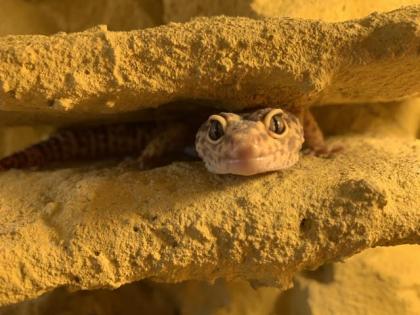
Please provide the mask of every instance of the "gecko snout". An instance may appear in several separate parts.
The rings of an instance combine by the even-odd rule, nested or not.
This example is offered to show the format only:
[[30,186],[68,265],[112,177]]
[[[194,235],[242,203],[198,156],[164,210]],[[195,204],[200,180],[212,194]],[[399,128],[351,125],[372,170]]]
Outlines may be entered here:
[[231,159],[245,159],[243,160],[257,158],[260,154],[260,150],[258,146],[254,143],[255,144],[245,143],[241,143],[241,144],[236,146],[229,154]]
[[228,136],[225,140],[227,150],[226,151],[227,158],[234,159],[250,159],[255,158],[259,156],[261,152],[257,135],[253,136],[253,128],[247,128],[246,130],[242,130],[235,132]]

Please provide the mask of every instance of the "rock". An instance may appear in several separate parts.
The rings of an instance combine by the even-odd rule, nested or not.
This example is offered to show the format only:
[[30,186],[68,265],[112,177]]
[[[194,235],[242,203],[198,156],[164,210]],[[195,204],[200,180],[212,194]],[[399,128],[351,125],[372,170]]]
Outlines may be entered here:
[[313,112],[324,133],[331,135],[344,134],[348,133],[375,136],[407,137],[413,139],[420,138],[420,98],[415,98],[403,102],[381,103],[369,103],[353,104],[349,107],[348,104],[336,105],[338,104],[314,108]]
[[319,20],[335,22],[359,18],[363,17],[373,12],[383,12],[397,9],[402,6],[418,4],[418,0],[379,0],[372,2],[360,0],[347,1],[343,0],[309,1],[301,0],[238,0],[234,1],[212,0],[200,0],[196,1],[182,0],[163,0],[164,12],[164,17],[166,22],[185,22],[196,16],[212,16],[216,15],[239,16],[246,16],[255,18],[281,16],[287,17]]
[[[177,24],[130,32],[112,32],[103,27],[94,28],[82,33],[58,34],[48,37],[42,36],[10,37],[0,38],[0,107],[2,123],[31,122],[65,123],[104,119],[112,113],[114,119],[136,119],[135,112],[167,103],[167,107],[180,110],[185,103],[191,103],[194,108],[211,105],[236,110],[244,107],[296,103],[300,104],[375,101],[390,101],[418,95],[420,90],[420,73],[418,48],[420,44],[419,25],[420,5],[381,14],[375,14],[357,21],[330,24],[325,22],[274,18],[259,20],[223,17],[197,19],[187,24]],[[150,113],[140,112],[137,117],[150,118]]]
[[[418,5],[347,22],[331,23],[277,17],[257,20],[230,17],[198,18],[186,24],[171,23],[162,27],[126,32],[113,32],[101,24],[84,32],[49,36],[9,36],[0,38],[0,124],[13,126],[0,141],[0,150],[7,152],[48,133],[51,127],[35,127],[39,122],[55,125],[133,119],[158,119],[165,114],[192,115],[210,105],[235,110],[251,106],[274,105],[313,106],[324,130],[339,136],[332,140],[345,144],[345,152],[330,160],[305,157],[291,170],[247,178],[209,174],[200,163],[177,162],[165,167],[143,172],[110,164],[96,164],[38,171],[12,171],[0,174],[0,305],[26,301],[19,306],[3,309],[8,315],[15,311],[49,312],[76,303],[85,303],[87,312],[111,305],[113,293],[103,289],[124,286],[115,292],[124,304],[131,295],[141,298],[133,306],[152,312],[192,314],[208,301],[190,300],[198,290],[209,300],[226,302],[221,311],[267,313],[276,302],[285,312],[294,306],[277,295],[292,285],[292,280],[299,272],[327,264],[316,272],[305,272],[295,280],[297,287],[285,295],[306,311],[323,312],[327,306],[336,312],[349,310],[364,293],[349,269],[345,279],[345,270],[329,263],[346,258],[371,247],[420,243],[420,185],[419,106],[410,99],[420,92],[420,9]],[[1,33],[23,33],[33,30],[47,34],[57,29],[73,31],[98,23],[109,23],[112,30],[146,26],[161,22],[160,7],[151,10],[151,1],[128,1],[82,2],[95,16],[71,10],[81,2],[35,0],[6,2],[12,12],[19,12],[19,27],[12,32],[7,18]],[[356,279],[368,279],[373,302],[366,307],[378,307],[382,292],[394,312],[409,310],[412,304],[400,301],[412,298],[416,287],[403,299],[395,294],[414,282],[400,280],[386,268],[377,272],[372,268]],[[359,16],[372,7],[367,3],[331,11],[331,3],[318,3],[329,7],[328,13],[294,6],[293,17],[306,12],[328,20],[343,20],[346,15]],[[264,16],[276,6],[287,13],[288,3],[256,1],[236,1],[249,16]],[[348,296],[352,285],[360,289],[345,305],[325,300],[325,296]],[[357,261],[356,270],[367,264],[371,267],[389,259]],[[333,114],[328,105],[352,103]],[[151,281],[177,283],[189,279],[184,285],[156,284]],[[361,102],[383,102],[363,108]],[[170,0],[163,2],[168,19]],[[100,291],[69,293],[68,290],[96,290]],[[198,8],[193,1],[183,9]],[[52,292],[33,302],[27,300]],[[214,287],[197,281],[216,282]],[[127,10],[134,18],[124,20]],[[29,138],[13,140],[24,133]],[[216,306],[205,308],[211,315]],[[240,7],[232,6],[227,12],[234,12]],[[33,125],[29,127],[13,127],[21,124]],[[336,280],[326,285],[332,275]],[[232,302],[222,300],[227,294]],[[266,284],[277,288],[260,288]],[[365,310],[359,304],[354,310]],[[388,281],[375,281],[384,276]]]
[[2,0],[0,6],[0,35],[8,35],[15,34],[19,35],[28,34],[52,34],[61,31],[72,32],[81,31],[98,24],[107,24],[111,30],[130,30],[155,26],[162,23],[162,6],[157,4],[155,0],[144,0],[140,1],[126,0],[103,0],[99,1],[95,0],[64,0],[60,1],[50,0]]
[[315,271],[305,273],[306,276],[297,276],[294,288],[279,297],[276,308],[279,313],[287,315],[296,314],[365,314],[392,315],[396,314],[413,315],[417,314],[420,309],[420,246],[405,245],[395,247],[370,249],[347,260],[343,263],[331,264],[322,267]]
[[341,314],[416,315],[420,307],[419,275],[420,265],[420,246],[402,245],[394,247],[369,249],[346,260],[342,263],[326,264],[313,271],[307,271],[295,278],[293,288],[285,292],[275,288],[252,288],[246,281],[227,282],[219,279],[212,284],[196,281],[189,281],[179,284],[160,284],[147,281],[135,282],[114,290],[96,290],[72,292],[63,288],[58,289],[37,299],[0,309],[0,314],[9,315],[45,315],[43,314],[89,315],[93,312],[103,315],[120,314],[173,314],[192,315],[197,314],[218,315],[222,314],[231,315],[264,315],[281,314],[285,315],[300,314]]
[[35,0],[37,4],[44,12],[48,12],[52,18],[56,21],[60,31],[73,32],[81,31],[99,24],[107,24],[109,29],[117,31],[125,31],[155,26],[161,22],[161,17],[157,17],[156,10],[161,11],[161,6],[157,1],[153,1],[155,5],[151,5],[150,0],[103,0],[99,1],[95,0],[64,0],[60,1],[50,0]]
[[1,0],[0,21],[0,36],[15,34],[50,34],[58,31],[58,27],[54,20],[38,6],[31,1],[17,0]]
[[290,287],[292,276],[302,269],[312,269],[327,262],[342,259],[370,247],[420,242],[420,197],[419,143],[401,138],[344,137],[340,140],[346,145],[346,152],[331,160],[308,157],[302,159],[296,167],[287,171],[252,177],[220,176],[209,174],[201,163],[175,163],[169,166],[148,171],[127,170],[118,167],[94,168],[72,168],[39,172],[11,171],[0,174],[0,209],[1,215],[0,254],[0,303],[5,304],[35,297],[60,286],[70,286],[76,289],[115,288],[125,283],[148,278],[165,282],[178,282],[186,280],[212,281],[218,278],[249,280],[255,285],[273,285],[283,289]]

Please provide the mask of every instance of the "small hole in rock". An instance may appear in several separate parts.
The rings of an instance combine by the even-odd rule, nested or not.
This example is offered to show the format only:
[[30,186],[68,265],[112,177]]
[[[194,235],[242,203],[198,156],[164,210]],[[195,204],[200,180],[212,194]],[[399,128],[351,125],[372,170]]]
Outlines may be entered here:
[[55,102],[55,100],[54,99],[51,99],[47,100],[47,106],[49,107],[53,107]]
[[84,72],[87,76],[88,75],[90,74],[90,71],[86,69]]
[[134,226],[133,229],[134,232],[139,232],[139,230],[140,230],[138,226]]
[[101,255],[100,254],[100,252],[98,251],[94,251],[94,255],[97,256]]
[[76,276],[74,276],[74,280],[76,283],[80,283],[81,281],[80,277]]
[[300,226],[299,227],[301,232],[306,232],[310,229],[311,221],[310,219],[304,218],[303,218],[300,223]]

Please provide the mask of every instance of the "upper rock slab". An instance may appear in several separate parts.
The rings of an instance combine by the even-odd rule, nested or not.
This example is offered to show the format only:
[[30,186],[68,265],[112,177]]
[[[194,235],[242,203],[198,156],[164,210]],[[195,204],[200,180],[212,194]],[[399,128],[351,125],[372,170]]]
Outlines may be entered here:
[[0,117],[2,123],[31,122],[37,121],[57,122],[57,117],[67,122],[75,122],[87,119],[97,119],[103,114],[130,112],[183,100],[193,100],[197,106],[209,102],[228,109],[259,105],[293,103],[302,99],[327,103],[364,101],[369,100],[386,101],[420,95],[420,4],[383,14],[373,14],[364,19],[340,23],[329,23],[283,18],[269,18],[261,20],[222,17],[197,19],[185,24],[176,24],[130,32],[111,32],[102,26],[80,33],[61,33],[51,36],[8,36],[0,38]]

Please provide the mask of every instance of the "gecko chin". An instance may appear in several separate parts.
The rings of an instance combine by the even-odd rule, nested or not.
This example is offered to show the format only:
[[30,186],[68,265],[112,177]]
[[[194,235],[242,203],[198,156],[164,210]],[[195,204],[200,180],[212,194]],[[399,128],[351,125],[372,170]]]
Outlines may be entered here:
[[299,158],[299,154],[291,155],[283,158],[279,158],[277,154],[273,154],[254,158],[240,159],[230,159],[222,160],[216,163],[205,163],[208,170],[214,173],[221,174],[233,174],[237,175],[248,176],[257,174],[285,169],[290,167],[296,163]]

